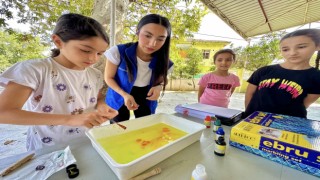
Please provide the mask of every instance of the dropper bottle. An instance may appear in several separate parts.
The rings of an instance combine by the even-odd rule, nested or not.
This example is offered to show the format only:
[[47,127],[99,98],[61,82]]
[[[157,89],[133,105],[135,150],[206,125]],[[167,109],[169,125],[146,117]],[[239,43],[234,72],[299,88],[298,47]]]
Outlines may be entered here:
[[221,128],[221,123],[220,119],[216,119],[214,122],[213,128],[213,132],[216,132],[217,131],[220,126]]
[[204,120],[204,125],[205,123],[206,128],[210,128],[211,126],[211,117],[210,116],[206,116]]
[[197,164],[195,169],[194,169],[192,173],[192,177],[191,180],[207,180],[207,175],[205,170],[205,166],[204,166],[201,164]]

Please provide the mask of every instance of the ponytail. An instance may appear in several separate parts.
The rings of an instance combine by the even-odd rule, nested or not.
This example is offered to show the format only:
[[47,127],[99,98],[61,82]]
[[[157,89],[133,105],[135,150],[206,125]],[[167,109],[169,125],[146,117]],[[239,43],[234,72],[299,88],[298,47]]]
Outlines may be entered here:
[[60,50],[56,48],[54,49],[52,49],[51,52],[51,56],[52,58],[58,56],[60,54]]

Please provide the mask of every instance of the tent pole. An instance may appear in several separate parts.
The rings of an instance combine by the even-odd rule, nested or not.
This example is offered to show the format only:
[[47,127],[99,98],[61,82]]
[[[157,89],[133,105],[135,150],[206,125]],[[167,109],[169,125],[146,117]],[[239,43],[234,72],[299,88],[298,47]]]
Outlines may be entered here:
[[111,12],[110,27],[110,47],[115,45],[115,24],[116,8],[116,0],[111,0]]

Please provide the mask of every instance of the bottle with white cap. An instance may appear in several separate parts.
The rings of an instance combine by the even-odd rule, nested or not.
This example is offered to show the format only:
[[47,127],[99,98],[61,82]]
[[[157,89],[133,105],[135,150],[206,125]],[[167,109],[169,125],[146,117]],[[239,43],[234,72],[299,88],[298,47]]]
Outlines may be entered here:
[[204,166],[201,164],[197,164],[195,169],[194,169],[192,173],[192,177],[191,180],[207,180],[207,175],[205,170],[205,166]]

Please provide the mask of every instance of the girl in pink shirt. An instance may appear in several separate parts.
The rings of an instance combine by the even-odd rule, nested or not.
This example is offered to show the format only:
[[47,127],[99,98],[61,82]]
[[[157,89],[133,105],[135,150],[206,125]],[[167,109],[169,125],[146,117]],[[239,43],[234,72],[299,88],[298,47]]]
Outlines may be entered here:
[[215,53],[214,58],[214,63],[216,67],[216,71],[203,75],[198,84],[199,85],[198,98],[199,103],[205,104],[227,108],[230,100],[230,98],[236,87],[240,86],[239,77],[233,74],[228,72],[230,67],[235,61],[235,53],[230,49],[222,49]]

